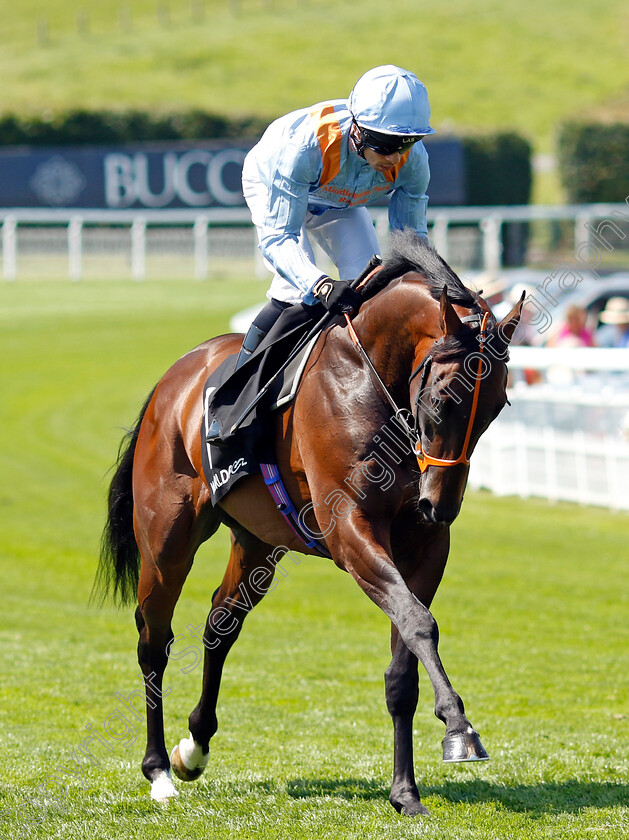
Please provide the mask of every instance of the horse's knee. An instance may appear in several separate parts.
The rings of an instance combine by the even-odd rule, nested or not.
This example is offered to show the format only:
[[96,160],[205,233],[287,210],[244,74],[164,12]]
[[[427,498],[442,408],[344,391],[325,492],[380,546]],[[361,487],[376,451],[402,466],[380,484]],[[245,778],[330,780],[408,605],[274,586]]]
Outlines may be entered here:
[[429,611],[424,609],[418,614],[416,613],[406,618],[399,627],[400,633],[407,647],[421,660],[420,651],[430,649],[436,652],[439,641],[439,630],[437,622],[433,616]]

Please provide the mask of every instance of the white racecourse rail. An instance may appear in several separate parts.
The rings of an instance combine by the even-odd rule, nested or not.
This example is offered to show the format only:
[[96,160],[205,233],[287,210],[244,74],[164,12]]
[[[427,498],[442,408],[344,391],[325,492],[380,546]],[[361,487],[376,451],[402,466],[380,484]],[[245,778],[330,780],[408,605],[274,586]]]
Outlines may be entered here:
[[[578,349],[567,351],[543,348],[513,347],[511,353],[512,386],[509,391],[512,407],[507,407],[481,440],[471,463],[470,485],[502,494],[537,496],[629,511],[629,350]],[[192,210],[107,210],[0,208],[2,275],[6,281],[18,280],[22,258],[27,262],[29,250],[45,256],[51,248],[72,281],[79,281],[93,253],[123,255],[130,277],[142,281],[160,263],[167,272],[174,253],[178,267],[186,264],[200,281],[208,277],[218,257],[247,258],[247,271],[253,266],[265,276],[247,208]],[[610,251],[628,236],[610,220],[626,223],[629,218],[629,203],[591,205],[430,208],[429,220],[431,240],[443,257],[457,266],[456,235],[466,226],[475,228],[483,270],[493,275],[502,268],[502,225],[508,222],[573,223],[574,253],[587,261],[595,251]],[[376,208],[372,214],[382,244],[386,246],[387,230],[386,208]],[[547,384],[526,386],[520,373],[527,368],[542,371]]]
[[[507,406],[482,437],[471,459],[470,487],[486,488],[499,495],[538,496],[552,501],[565,500],[629,512],[629,349],[512,347],[509,367],[513,382],[509,389],[511,407]],[[546,382],[528,387],[523,380],[523,370],[539,370]]]
[[[241,231],[247,244],[238,246],[240,251],[248,249],[249,257],[258,251],[247,207],[168,210],[96,210],[61,208],[0,208],[2,271],[3,278],[12,282],[20,273],[20,256],[28,247],[44,253],[48,244],[55,254],[66,253],[67,276],[78,281],[83,275],[85,254],[100,249],[126,250],[132,278],[141,281],[147,274],[147,250],[166,255],[169,245],[179,256],[189,252],[193,274],[200,279],[207,278],[212,262],[211,233],[216,230],[219,235],[212,240],[220,245],[223,232],[228,229]],[[471,253],[485,272],[498,272],[503,264],[503,226],[508,223],[528,222],[549,225],[572,223],[574,227],[574,250],[595,249],[606,239],[605,249],[611,251],[609,228],[603,236],[597,233],[601,225],[613,226],[617,236],[611,240],[615,246],[628,235],[615,224],[629,222],[629,202],[615,204],[466,207],[429,208],[428,217],[432,242],[442,256],[454,265],[463,265]],[[370,208],[382,246],[386,245],[388,228],[386,208]]]

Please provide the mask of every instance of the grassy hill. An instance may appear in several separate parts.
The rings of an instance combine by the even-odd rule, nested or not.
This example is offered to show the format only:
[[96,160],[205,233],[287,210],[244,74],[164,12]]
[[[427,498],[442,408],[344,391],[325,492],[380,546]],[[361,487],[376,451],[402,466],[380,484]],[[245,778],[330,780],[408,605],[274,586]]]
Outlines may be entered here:
[[530,0],[525,4],[518,0],[451,0],[446,4],[414,0],[248,0],[102,0],[97,5],[83,0],[24,0],[18,4],[5,4],[0,39],[0,111],[24,112],[75,107],[146,107],[163,110],[198,107],[226,114],[254,114],[269,117],[329,97],[345,97],[358,76],[372,65],[393,62],[413,69],[425,81],[432,101],[433,123],[438,130],[513,128],[530,138],[538,150],[550,150],[555,124],[562,118],[625,97],[629,86],[629,64],[626,53],[629,11],[623,0]]

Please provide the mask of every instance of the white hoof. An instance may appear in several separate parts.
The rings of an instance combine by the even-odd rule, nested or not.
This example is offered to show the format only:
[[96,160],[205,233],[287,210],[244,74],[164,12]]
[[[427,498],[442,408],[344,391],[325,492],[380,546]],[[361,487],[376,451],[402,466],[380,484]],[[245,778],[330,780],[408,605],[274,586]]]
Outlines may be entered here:
[[188,738],[182,739],[179,744],[179,753],[182,761],[189,770],[195,770],[199,768],[205,768],[209,760],[209,751],[204,754],[200,745],[196,742],[190,733]]
[[160,771],[151,784],[151,799],[161,804],[166,804],[179,795],[171,779],[170,771]]
[[174,747],[170,757],[172,769],[179,778],[185,781],[192,781],[200,776],[208,763],[209,759],[209,750],[205,754],[200,746],[191,735],[189,737],[181,740],[179,744]]

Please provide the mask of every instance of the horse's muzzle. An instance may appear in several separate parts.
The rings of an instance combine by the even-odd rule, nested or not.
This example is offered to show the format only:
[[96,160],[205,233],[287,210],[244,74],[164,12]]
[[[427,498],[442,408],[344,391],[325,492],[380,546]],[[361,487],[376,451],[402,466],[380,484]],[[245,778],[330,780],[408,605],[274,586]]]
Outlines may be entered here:
[[440,525],[449,526],[454,521],[458,514],[460,509],[460,504],[456,505],[440,503],[435,507],[428,498],[420,498],[417,503],[417,507],[420,513],[427,522]]

